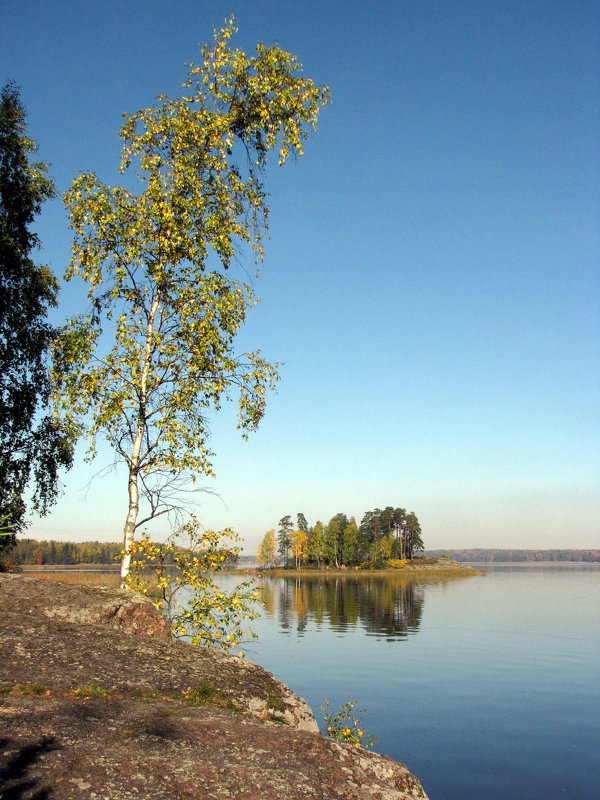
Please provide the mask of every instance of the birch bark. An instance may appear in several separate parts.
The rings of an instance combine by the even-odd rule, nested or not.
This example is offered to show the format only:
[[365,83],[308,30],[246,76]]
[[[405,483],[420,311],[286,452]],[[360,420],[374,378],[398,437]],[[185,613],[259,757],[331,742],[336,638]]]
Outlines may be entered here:
[[140,466],[140,456],[145,428],[147,423],[147,399],[148,381],[151,365],[153,346],[154,323],[160,304],[160,293],[157,292],[150,307],[146,332],[142,369],[141,373],[138,418],[138,423],[129,463],[128,490],[128,510],[124,527],[123,555],[120,574],[122,587],[124,586],[130,570],[131,558],[131,546],[134,540],[139,507],[139,491],[138,482]]

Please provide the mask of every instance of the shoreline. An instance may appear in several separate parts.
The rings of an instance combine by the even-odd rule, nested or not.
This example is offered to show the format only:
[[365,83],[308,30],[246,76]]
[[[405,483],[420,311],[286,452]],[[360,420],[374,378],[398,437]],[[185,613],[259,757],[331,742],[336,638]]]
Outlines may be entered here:
[[[429,564],[410,563],[400,568],[360,569],[352,567],[331,568],[327,567],[304,567],[299,569],[279,567],[267,568],[240,565],[224,569],[221,574],[231,573],[248,575],[278,577],[308,577],[321,576],[348,577],[367,576],[371,577],[408,576],[418,574],[482,574],[483,570],[478,569],[462,562],[458,562],[448,559],[428,559]],[[48,572],[82,572],[115,574],[119,572],[119,565],[80,564],[72,565],[50,564],[41,565],[20,565],[20,572],[33,574]]]
[[485,574],[483,570],[479,570],[469,565],[447,559],[435,559],[434,563],[428,559],[429,563],[423,564],[414,564],[410,562],[401,568],[361,569],[351,567],[341,568],[302,568],[298,569],[277,567],[271,568],[249,568],[235,570],[268,577],[359,577],[363,576],[374,577],[386,577],[395,576],[402,577],[426,574],[446,575],[450,574],[473,575]]
[[47,786],[54,800],[71,800],[74,796],[125,797],[202,800],[206,798],[254,796],[266,800],[343,797],[367,800],[376,796],[412,800],[428,800],[419,780],[404,766],[388,757],[323,736],[310,706],[270,672],[246,659],[171,639],[168,623],[147,597],[106,587],[68,586],[33,577],[0,573],[0,645],[5,656],[0,663],[0,710],[10,726],[2,788],[7,798],[40,793]]

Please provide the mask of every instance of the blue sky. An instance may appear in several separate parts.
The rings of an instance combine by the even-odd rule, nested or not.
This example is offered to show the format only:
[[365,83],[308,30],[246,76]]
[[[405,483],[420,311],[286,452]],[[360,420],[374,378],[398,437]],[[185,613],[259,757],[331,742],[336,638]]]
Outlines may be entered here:
[[[0,81],[16,80],[28,113],[29,129],[62,192],[81,171],[92,170],[108,183],[117,182],[120,114],[150,104],[157,93],[176,94],[187,63],[199,57],[198,48],[231,13],[240,28],[235,44],[246,50],[275,41],[298,55],[308,76],[331,87],[333,98],[299,162],[267,173],[271,200],[270,237],[257,291],[262,301],[240,338],[240,349],[260,348],[269,359],[283,361],[280,383],[258,432],[245,443],[234,429],[233,409],[212,419],[216,480],[199,480],[218,495],[199,494],[198,512],[206,527],[234,526],[245,538],[249,552],[282,515],[303,511],[310,523],[341,511],[357,517],[376,506],[400,505],[418,513],[428,547],[599,547],[600,452],[599,255],[600,7],[597,2],[393,0],[368,2],[135,0],[97,2],[5,0],[0,5]],[[110,459],[106,450],[90,468],[80,460],[65,480],[65,495],[47,518],[33,521],[29,533],[38,538],[119,539],[126,508],[125,473],[90,480]],[[69,257],[70,233],[60,200],[47,204],[37,226],[45,248],[40,255],[61,277]],[[56,321],[83,308],[82,286],[65,285]]]

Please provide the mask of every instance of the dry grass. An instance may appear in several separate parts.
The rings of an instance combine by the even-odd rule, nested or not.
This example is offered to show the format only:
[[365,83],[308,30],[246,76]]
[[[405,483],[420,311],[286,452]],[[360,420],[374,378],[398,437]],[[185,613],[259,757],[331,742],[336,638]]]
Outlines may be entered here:
[[70,584],[118,587],[120,582],[120,576],[118,572],[100,572],[82,571],[78,572],[74,571],[64,572],[48,572],[36,571],[35,574],[36,579],[57,581]]
[[[120,571],[92,571],[84,569],[79,571],[74,570],[68,571],[29,571],[23,574],[37,579],[57,581],[73,585],[104,586],[118,589],[120,585]],[[153,574],[141,576],[141,585],[132,584],[131,588],[135,591],[142,592],[153,600],[162,599],[162,593],[157,584],[157,577]]]
[[88,563],[70,564],[44,564],[40,565],[26,564],[21,567],[28,572],[59,571],[104,571],[108,572],[113,571],[119,571],[120,567],[116,561],[112,564],[92,564]]

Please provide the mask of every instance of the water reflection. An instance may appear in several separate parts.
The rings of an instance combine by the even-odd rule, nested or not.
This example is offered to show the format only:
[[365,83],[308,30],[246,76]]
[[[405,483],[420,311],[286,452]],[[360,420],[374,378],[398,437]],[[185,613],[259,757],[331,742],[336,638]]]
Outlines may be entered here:
[[464,580],[465,576],[424,577],[374,576],[323,576],[283,577],[279,578],[263,577],[260,582],[263,603],[266,615],[277,619],[282,632],[296,631],[300,636],[312,622],[316,628],[325,626],[332,630],[342,632],[352,628],[360,627],[369,635],[381,636],[390,639],[403,639],[418,632],[422,619],[426,588],[427,584],[445,585],[451,581]]

